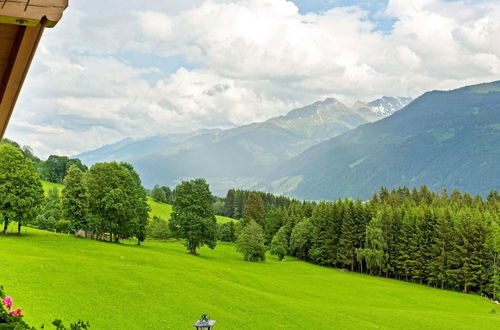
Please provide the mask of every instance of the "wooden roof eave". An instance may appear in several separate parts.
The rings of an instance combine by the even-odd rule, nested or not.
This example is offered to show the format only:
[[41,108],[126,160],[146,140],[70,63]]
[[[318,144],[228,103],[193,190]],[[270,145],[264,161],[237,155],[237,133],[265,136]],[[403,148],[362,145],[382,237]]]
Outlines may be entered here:
[[0,0],[0,23],[11,24],[16,24],[30,26],[36,26],[39,22],[44,22],[45,27],[52,27],[56,25],[58,21],[62,18],[63,12],[68,7],[68,0]]
[[68,4],[68,0],[0,0],[0,40],[4,34],[5,40],[11,40],[11,42],[4,42],[0,43],[0,55],[4,54],[0,60],[0,140],[5,132],[5,131],[29,68],[37,48],[45,27],[51,27],[55,26],[62,16],[64,10]]

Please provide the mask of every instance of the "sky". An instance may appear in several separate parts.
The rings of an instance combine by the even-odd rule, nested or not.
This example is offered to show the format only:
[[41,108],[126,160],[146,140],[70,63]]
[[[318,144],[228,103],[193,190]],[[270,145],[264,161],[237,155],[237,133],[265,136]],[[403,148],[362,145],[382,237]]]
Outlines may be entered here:
[[357,100],[370,101],[383,96],[418,96],[429,90],[446,90],[477,83],[500,80],[500,0],[360,0],[161,0],[71,0],[60,23],[53,29],[46,30],[15,109],[5,136],[32,147],[41,158],[52,154],[73,155],[130,137],[136,138],[193,131],[206,128],[227,128],[264,120],[328,97],[334,97],[350,106]]

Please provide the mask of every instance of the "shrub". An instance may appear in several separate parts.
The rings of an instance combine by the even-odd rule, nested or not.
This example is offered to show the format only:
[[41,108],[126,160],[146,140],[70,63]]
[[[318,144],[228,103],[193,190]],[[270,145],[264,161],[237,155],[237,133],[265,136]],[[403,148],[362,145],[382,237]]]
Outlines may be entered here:
[[218,224],[218,239],[223,242],[234,242],[235,240],[235,226],[233,222],[227,222],[229,223]]
[[262,227],[254,221],[250,220],[248,224],[243,228],[237,240],[237,251],[242,252],[244,260],[249,261],[265,261],[265,256],[266,250],[264,233]]
[[62,219],[58,221],[57,220],[55,227],[57,232],[62,233],[66,233],[71,232],[71,225],[70,221]]
[[168,239],[172,237],[172,235],[168,226],[168,222],[167,221],[162,219],[155,216],[150,222],[147,227],[146,231],[147,235],[148,238],[157,239]]
[[288,250],[288,243],[286,231],[285,227],[282,227],[273,238],[271,242],[270,249],[270,253],[273,255],[277,255],[280,261],[283,261]]

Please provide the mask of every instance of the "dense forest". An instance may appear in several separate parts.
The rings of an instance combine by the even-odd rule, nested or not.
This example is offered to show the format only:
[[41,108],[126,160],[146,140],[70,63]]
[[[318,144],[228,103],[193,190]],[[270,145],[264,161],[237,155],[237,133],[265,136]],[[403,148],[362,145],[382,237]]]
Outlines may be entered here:
[[[349,200],[325,201],[317,203],[292,201],[288,207],[274,208],[266,213],[263,223],[263,230],[271,253],[284,249],[286,254],[320,265],[342,268],[352,271],[398,279],[445,289],[477,293],[498,298],[500,287],[500,195],[494,190],[485,198],[455,191],[450,194],[445,190],[438,194],[430,191],[424,185],[420,190],[403,188],[390,191],[384,187],[367,202]],[[261,199],[261,208],[265,205]]]

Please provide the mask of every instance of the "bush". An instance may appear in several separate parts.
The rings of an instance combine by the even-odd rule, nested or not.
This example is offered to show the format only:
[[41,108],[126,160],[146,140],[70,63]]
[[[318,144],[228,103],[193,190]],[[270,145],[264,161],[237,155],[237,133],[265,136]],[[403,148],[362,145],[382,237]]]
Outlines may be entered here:
[[288,243],[286,231],[285,227],[282,227],[273,238],[271,242],[270,249],[270,253],[273,255],[277,255],[280,261],[283,261],[288,250]]
[[237,251],[242,253],[244,260],[249,261],[265,261],[265,256],[266,250],[264,233],[262,227],[254,221],[252,219],[242,230],[237,240]]
[[57,232],[62,233],[66,233],[71,232],[71,225],[70,221],[62,219],[58,221],[57,220],[55,227]]
[[233,222],[227,222],[229,223],[218,224],[218,239],[223,242],[233,242],[236,240],[235,233],[235,226]]
[[153,239],[168,239],[172,237],[171,231],[170,230],[168,226],[168,222],[167,221],[162,219],[155,216],[150,222],[147,227],[146,232],[147,237]]

